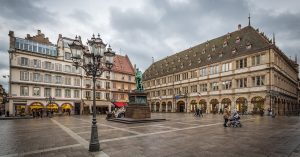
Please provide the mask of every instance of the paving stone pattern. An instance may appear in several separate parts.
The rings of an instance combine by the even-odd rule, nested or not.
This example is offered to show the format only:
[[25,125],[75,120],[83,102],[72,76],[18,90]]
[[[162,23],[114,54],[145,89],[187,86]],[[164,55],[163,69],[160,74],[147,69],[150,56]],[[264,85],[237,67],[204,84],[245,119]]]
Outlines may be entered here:
[[[223,120],[221,115],[216,115],[206,114],[203,118],[195,117],[191,114],[183,113],[153,113],[152,118],[166,118],[168,121],[160,122],[133,124],[125,124],[107,121],[105,120],[105,116],[97,116],[98,133],[100,140],[101,148],[106,155],[113,157],[188,157],[194,156],[197,157],[217,156],[232,157],[238,156],[255,157],[282,157],[280,156],[300,157],[300,117],[280,117],[272,118],[268,116],[261,117],[257,116],[242,116],[243,128],[225,128],[222,126]],[[97,156],[93,153],[88,152],[88,147],[78,142],[78,139],[60,127],[56,122],[62,125],[83,139],[88,143],[90,139],[91,123],[91,116],[68,116],[60,117],[37,119],[4,120],[0,121],[0,157],[24,156],[29,157],[43,156],[50,157],[74,157]]]

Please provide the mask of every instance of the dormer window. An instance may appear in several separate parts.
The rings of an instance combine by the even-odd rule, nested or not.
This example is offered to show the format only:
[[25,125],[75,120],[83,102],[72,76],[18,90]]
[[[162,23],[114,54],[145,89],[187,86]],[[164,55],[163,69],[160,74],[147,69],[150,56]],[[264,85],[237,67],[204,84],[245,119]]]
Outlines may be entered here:
[[211,60],[211,55],[209,53],[207,60]]
[[247,42],[246,45],[246,49],[251,49],[252,45],[250,42]]
[[237,51],[237,49],[235,48],[232,49],[232,54],[235,54]]
[[239,43],[241,40],[242,39],[238,36],[237,35],[235,43]]
[[230,39],[231,35],[232,34],[228,33],[226,38],[229,39]]
[[223,55],[223,52],[221,51],[219,54],[220,59]]
[[202,54],[205,54],[206,50],[204,48],[202,51]]
[[178,62],[182,61],[181,60],[181,58],[178,58]]
[[190,67],[192,65],[192,61],[190,59],[189,64]]
[[201,63],[201,59],[199,57],[198,59],[198,63],[200,64]]
[[209,42],[206,42],[206,47],[209,46]]
[[188,59],[188,55],[185,55],[185,59],[187,60]]
[[223,42],[223,47],[226,47],[228,44],[228,42],[226,41]]
[[212,47],[212,51],[215,51],[216,47],[214,44]]
[[183,64],[182,62],[180,67],[183,68],[184,67]]
[[194,53],[193,56],[196,57],[197,55],[198,54]]

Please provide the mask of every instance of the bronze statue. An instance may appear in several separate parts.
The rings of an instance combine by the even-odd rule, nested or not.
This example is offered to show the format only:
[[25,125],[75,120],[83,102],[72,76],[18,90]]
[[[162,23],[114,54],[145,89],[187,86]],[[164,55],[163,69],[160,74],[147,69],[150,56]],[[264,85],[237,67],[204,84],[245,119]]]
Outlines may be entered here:
[[136,90],[143,91],[144,89],[143,90],[142,77],[142,73],[137,67],[135,76],[136,84]]

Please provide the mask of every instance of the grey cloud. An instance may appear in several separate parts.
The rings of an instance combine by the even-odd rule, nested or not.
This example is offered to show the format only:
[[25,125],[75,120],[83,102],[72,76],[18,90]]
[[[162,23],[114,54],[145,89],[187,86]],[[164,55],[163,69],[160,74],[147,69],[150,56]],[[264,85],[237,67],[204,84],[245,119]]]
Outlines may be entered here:
[[70,12],[70,17],[76,20],[78,21],[76,22],[82,23],[89,24],[92,19],[93,19],[91,15],[87,12],[83,10],[75,9],[74,12],[73,10],[71,14]]
[[37,23],[53,23],[56,21],[54,16],[53,13],[49,12],[46,8],[37,6],[36,4],[40,1],[36,1],[16,0],[3,0],[5,1],[1,1],[0,10],[0,15],[1,17],[6,19],[7,20],[18,22],[21,24],[23,22],[31,23],[32,22],[36,24]]

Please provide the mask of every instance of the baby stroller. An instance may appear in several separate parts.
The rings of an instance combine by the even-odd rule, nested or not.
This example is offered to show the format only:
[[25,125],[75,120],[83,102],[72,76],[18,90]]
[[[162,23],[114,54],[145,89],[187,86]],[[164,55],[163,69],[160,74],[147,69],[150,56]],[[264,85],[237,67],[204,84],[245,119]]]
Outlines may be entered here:
[[231,127],[242,127],[242,125],[240,121],[239,122],[240,118],[240,117],[238,113],[236,112],[234,112],[232,117],[229,119],[229,123],[228,126]]

